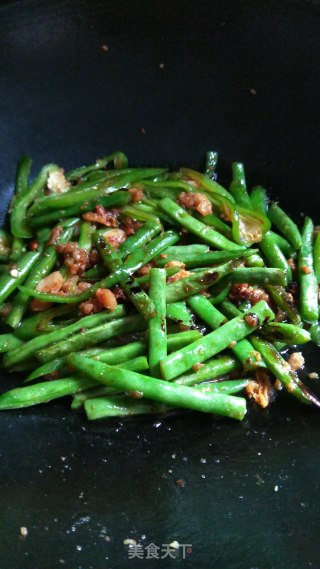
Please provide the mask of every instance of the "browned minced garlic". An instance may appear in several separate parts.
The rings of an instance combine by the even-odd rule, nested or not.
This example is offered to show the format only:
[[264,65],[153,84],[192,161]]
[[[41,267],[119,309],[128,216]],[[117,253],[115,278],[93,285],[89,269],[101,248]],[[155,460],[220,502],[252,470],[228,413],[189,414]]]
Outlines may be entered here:
[[302,369],[305,363],[305,361],[303,356],[301,352],[293,352],[289,357],[287,361],[291,369],[291,370],[296,371]]
[[295,270],[296,266],[295,261],[291,258],[290,257],[287,261],[288,266],[293,270]]
[[54,294],[60,291],[63,283],[64,279],[62,275],[59,271],[54,271],[39,281],[36,287],[37,291],[50,293]]
[[130,193],[132,198],[132,202],[135,203],[142,201],[144,197],[144,194],[142,189],[138,187],[133,187],[129,189],[129,193]]
[[193,274],[193,273],[188,271],[184,269],[182,269],[175,273],[175,274],[168,277],[167,282],[169,283],[177,281],[182,279]]
[[246,313],[244,317],[245,322],[251,327],[255,327],[259,325],[259,320],[256,314],[252,313]]
[[63,193],[68,191],[71,185],[69,181],[65,178],[63,169],[57,169],[49,174],[48,180],[47,182],[47,186],[50,191],[56,193]]
[[[55,294],[60,293],[64,280],[62,274],[58,271],[54,271],[39,281],[36,287],[36,291],[48,293]],[[33,298],[30,303],[30,307],[33,312],[39,312],[47,309],[51,307],[53,303],[45,301],[42,301],[36,298]]]
[[113,229],[109,231],[105,233],[104,232],[104,237],[108,242],[114,249],[118,249],[121,244],[125,241],[126,237],[126,236],[125,232],[121,229]]
[[305,274],[310,274],[312,272],[311,268],[305,265],[303,265],[302,264],[301,269]]
[[58,253],[64,257],[64,265],[68,268],[70,273],[74,275],[81,273],[85,270],[89,261],[89,256],[88,252],[84,249],[79,247],[79,244],[76,242],[66,242],[68,243],[58,244],[57,249]]
[[279,379],[276,379],[275,383],[274,381],[274,389],[278,391],[281,391],[283,389],[283,385]]
[[246,387],[246,392],[249,397],[254,399],[257,404],[263,408],[267,407],[273,394],[273,389],[268,375],[263,369],[259,369],[255,371],[255,379],[250,381]]
[[178,202],[184,207],[190,209],[194,209],[199,212],[203,216],[205,216],[212,213],[212,205],[208,197],[201,193],[185,192],[181,192],[178,198]]
[[117,300],[115,295],[110,289],[102,288],[98,288],[96,292],[96,297],[103,307],[110,311],[113,311],[117,306]]
[[246,283],[240,284],[233,284],[229,294],[229,298],[238,302],[245,300],[250,300],[251,304],[255,304],[261,300],[265,300],[267,302],[271,301],[268,295],[264,290],[259,288],[255,288],[251,286]]
[[170,261],[164,265],[164,268],[177,267],[181,267],[179,268],[183,269],[185,268],[185,264],[183,262],[176,260],[172,260]]
[[82,215],[83,219],[94,223],[98,223],[104,225],[108,227],[117,227],[118,223],[118,219],[119,211],[116,209],[106,209],[100,205],[96,205],[95,211],[86,212]]

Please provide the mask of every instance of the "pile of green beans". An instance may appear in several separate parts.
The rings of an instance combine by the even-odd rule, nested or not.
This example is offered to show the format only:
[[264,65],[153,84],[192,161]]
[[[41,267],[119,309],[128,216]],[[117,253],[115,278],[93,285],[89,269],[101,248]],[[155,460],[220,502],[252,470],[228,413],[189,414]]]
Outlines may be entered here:
[[287,355],[310,340],[320,346],[319,302],[320,266],[320,233],[307,216],[301,230],[276,202],[270,202],[266,191],[261,185],[249,190],[242,162],[232,163],[230,187],[226,188],[216,182],[217,152],[209,151],[203,173],[187,168],[172,172],[164,168],[131,168],[124,153],[117,152],[66,173],[57,164],[46,164],[30,182],[31,160],[25,155],[18,162],[7,227],[0,230],[0,352],[4,372],[23,372],[22,384],[0,394],[0,410],[18,409],[72,396],[72,410],[83,409],[89,420],[145,414],[163,414],[184,408],[242,420],[249,405],[267,406],[281,390],[306,404],[320,407],[320,400],[301,379]]

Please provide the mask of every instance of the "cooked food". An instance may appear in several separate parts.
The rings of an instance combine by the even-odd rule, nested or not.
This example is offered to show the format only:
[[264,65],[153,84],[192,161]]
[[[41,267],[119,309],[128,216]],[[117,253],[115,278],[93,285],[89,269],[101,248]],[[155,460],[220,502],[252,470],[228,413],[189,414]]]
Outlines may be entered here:
[[54,164],[45,165],[33,181],[29,182],[31,160],[24,156],[18,163],[14,195],[11,202],[7,229],[0,232],[0,285],[1,321],[0,350],[3,354],[2,367],[7,372],[23,372],[23,384],[0,395],[0,409],[15,409],[43,403],[69,395],[73,398],[72,409],[84,409],[89,419],[147,413],[165,413],[174,409],[185,408],[243,420],[248,404],[268,407],[282,388],[305,404],[320,406],[319,398],[298,378],[305,361],[297,346],[312,339],[320,345],[318,291],[320,276],[320,234],[310,218],[306,217],[301,231],[275,201],[271,203],[264,188],[257,186],[248,192],[243,163],[233,163],[230,188],[226,189],[216,181],[217,153],[208,152],[205,174],[188,168],[173,172],[165,168],[132,168],[121,151],[69,172]]

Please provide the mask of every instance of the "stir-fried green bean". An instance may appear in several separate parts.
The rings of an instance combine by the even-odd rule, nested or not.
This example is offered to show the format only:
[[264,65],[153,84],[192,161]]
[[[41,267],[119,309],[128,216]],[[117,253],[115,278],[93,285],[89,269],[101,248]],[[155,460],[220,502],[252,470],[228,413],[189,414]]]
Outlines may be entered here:
[[320,236],[310,218],[305,218],[301,234],[295,222],[274,202],[269,206],[269,195],[261,185],[248,192],[243,163],[233,162],[230,192],[216,182],[217,152],[207,152],[204,174],[187,167],[173,173],[164,168],[128,167],[127,155],[119,150],[88,165],[74,168],[67,173],[57,164],[45,165],[30,184],[31,160],[24,155],[18,163],[8,227],[0,230],[0,351],[5,372],[24,372],[23,385],[0,394],[0,410],[26,407],[66,396],[73,397],[71,408],[84,410],[89,420],[144,414],[176,412],[184,408],[243,419],[247,409],[246,398],[264,406],[273,400],[281,384],[300,401],[320,407],[320,400],[300,379],[296,368],[304,362],[297,353],[286,361],[283,349],[312,341],[320,347],[319,291],[320,277]]

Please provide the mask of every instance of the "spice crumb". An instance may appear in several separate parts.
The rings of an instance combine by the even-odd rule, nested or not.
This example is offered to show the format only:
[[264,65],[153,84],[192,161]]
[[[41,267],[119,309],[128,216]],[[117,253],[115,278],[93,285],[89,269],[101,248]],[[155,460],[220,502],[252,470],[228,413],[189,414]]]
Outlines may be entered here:
[[25,526],[21,526],[20,529],[20,534],[22,537],[26,537],[28,534],[28,530]]
[[124,545],[128,545],[130,547],[135,546],[137,544],[136,540],[130,538],[126,538],[123,542]]
[[251,88],[250,91],[250,92],[252,95],[256,95],[257,94],[257,90],[255,88]]
[[109,47],[105,44],[104,43],[101,47],[101,48],[104,52],[108,52],[109,51]]
[[277,492],[278,492],[279,487],[278,486],[277,484],[274,488],[274,491]]
[[318,373],[316,372],[312,372],[308,374],[309,379],[318,379],[319,377]]
[[11,269],[10,274],[11,277],[16,278],[19,276],[19,271],[16,269]]
[[164,69],[164,63],[160,63],[159,67],[160,69]]
[[146,130],[142,127],[140,129],[140,134],[145,135],[146,134]]
[[185,480],[183,479],[177,479],[176,482],[177,486],[178,486],[182,488],[185,486]]

